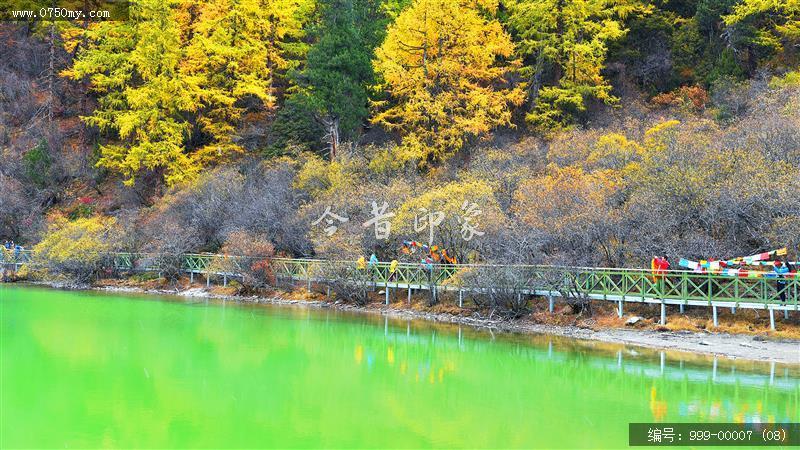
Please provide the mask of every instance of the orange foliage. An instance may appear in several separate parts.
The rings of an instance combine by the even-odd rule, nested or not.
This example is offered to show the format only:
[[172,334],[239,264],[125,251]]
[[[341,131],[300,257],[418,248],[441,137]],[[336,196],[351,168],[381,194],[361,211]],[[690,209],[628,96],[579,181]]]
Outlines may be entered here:
[[703,110],[710,99],[708,92],[703,88],[699,86],[683,86],[673,91],[657,95],[651,99],[651,103],[663,107],[671,106],[686,107],[690,107],[696,110]]

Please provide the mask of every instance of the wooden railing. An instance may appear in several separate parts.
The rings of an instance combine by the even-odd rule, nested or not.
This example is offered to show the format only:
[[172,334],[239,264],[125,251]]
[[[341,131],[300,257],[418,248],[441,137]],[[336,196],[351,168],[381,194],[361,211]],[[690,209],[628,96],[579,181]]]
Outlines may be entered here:
[[[367,264],[363,270],[375,286],[402,289],[415,289],[477,293],[500,289],[510,290],[523,295],[563,296],[582,295],[595,299],[621,302],[634,302],[783,309],[798,310],[798,298],[800,294],[800,278],[796,273],[781,277],[767,272],[746,278],[712,273],[696,273],[688,271],[668,271],[658,276],[644,269],[552,266],[536,265],[500,265],[478,264],[457,265],[435,264],[430,268],[417,263],[398,263],[393,271],[390,263]],[[268,260],[275,277],[310,283],[326,283],[326,275],[338,267],[355,267],[357,262],[314,259],[258,258],[212,254],[180,254],[182,270],[192,276],[200,275],[210,278],[238,278],[253,262]],[[158,265],[163,255],[143,253],[112,253],[111,259],[117,271],[158,272],[163,269]],[[31,251],[18,252],[15,256],[13,250],[3,252],[0,262],[17,266],[37,263]],[[784,304],[779,298],[779,288],[787,300]]]

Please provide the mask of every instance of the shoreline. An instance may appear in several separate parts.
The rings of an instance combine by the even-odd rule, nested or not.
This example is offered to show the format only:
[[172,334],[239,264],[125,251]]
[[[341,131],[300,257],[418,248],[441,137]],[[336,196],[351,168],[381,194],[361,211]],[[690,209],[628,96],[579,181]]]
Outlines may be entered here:
[[267,297],[218,294],[201,287],[180,290],[156,289],[139,287],[101,286],[69,286],[55,282],[29,282],[28,284],[64,289],[174,296],[192,298],[204,298],[242,303],[320,308],[329,308],[340,311],[382,315],[390,318],[422,320],[435,323],[457,324],[480,329],[512,333],[552,335],[587,341],[596,341],[614,344],[629,345],[661,350],[669,350],[722,357],[734,360],[740,359],[761,362],[770,362],[800,366],[800,340],[786,339],[767,339],[754,335],[684,331],[657,331],[641,329],[623,329],[606,327],[593,329],[571,325],[557,325],[537,323],[529,319],[490,319],[471,317],[442,312],[420,311],[403,307],[373,303],[363,306],[319,300],[298,300],[283,298],[279,296]]

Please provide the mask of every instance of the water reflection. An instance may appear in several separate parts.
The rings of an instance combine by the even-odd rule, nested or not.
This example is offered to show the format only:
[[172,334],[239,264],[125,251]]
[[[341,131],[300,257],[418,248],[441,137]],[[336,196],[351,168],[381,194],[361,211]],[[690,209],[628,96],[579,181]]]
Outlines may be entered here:
[[[405,376],[408,366],[417,368],[412,373],[416,382],[445,383],[465,369],[465,361],[459,356],[499,351],[530,363],[526,370],[535,374],[567,376],[577,385],[591,384],[640,386],[649,411],[648,420],[659,421],[678,420],[732,422],[791,422],[800,419],[798,412],[800,385],[797,368],[779,364],[739,361],[707,356],[633,348],[617,345],[578,342],[552,337],[523,337],[516,335],[492,334],[497,340],[487,340],[482,336],[490,332],[466,330],[461,326],[433,326],[426,323],[398,322],[384,317],[382,339],[376,341],[369,332],[358,340],[357,352],[386,355],[385,364],[391,367],[399,359],[398,371]],[[340,320],[365,320],[341,314]]]

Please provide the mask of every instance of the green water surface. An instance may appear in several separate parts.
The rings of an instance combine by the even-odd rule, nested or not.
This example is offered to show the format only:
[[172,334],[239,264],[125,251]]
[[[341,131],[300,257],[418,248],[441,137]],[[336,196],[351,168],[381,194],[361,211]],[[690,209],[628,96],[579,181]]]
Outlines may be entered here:
[[504,335],[465,328],[300,307],[270,307],[188,299],[69,292],[22,286],[0,286],[0,448],[35,447],[57,448],[300,447],[374,448],[397,447],[525,448],[626,447],[628,422],[670,421],[679,422],[800,421],[800,384],[797,367],[743,362],[681,354],[539,336]]

